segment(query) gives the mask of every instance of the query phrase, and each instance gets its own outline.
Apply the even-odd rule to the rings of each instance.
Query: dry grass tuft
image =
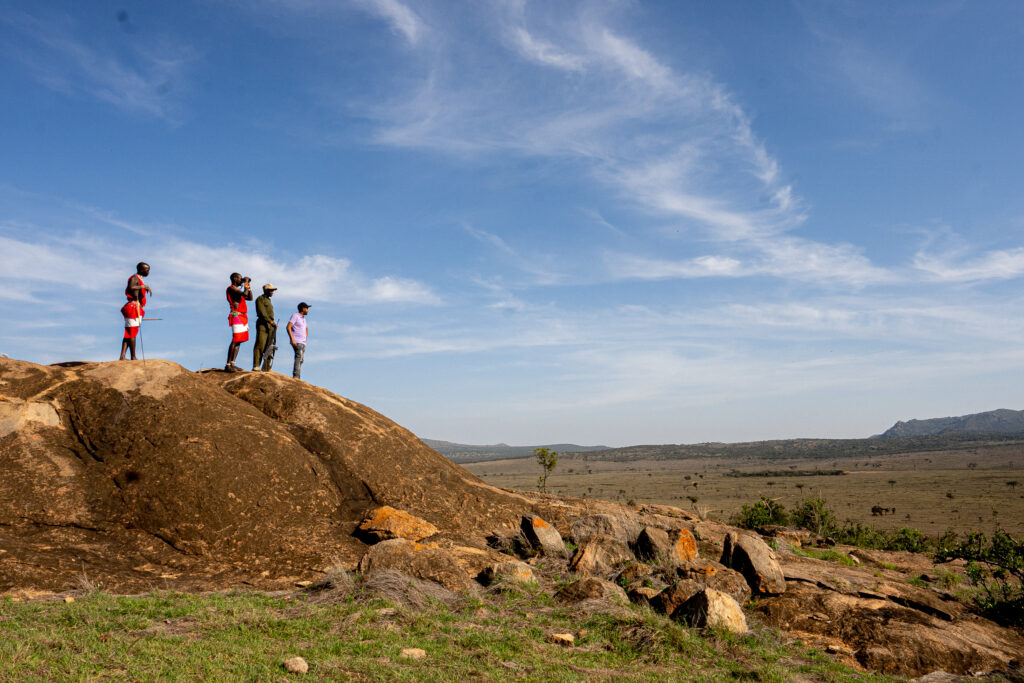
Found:
[[[356,597],[364,599],[382,599],[414,609],[423,609],[433,601],[452,607],[460,605],[465,599],[458,594],[434,582],[422,580],[394,570],[379,570],[364,576],[357,586]]]

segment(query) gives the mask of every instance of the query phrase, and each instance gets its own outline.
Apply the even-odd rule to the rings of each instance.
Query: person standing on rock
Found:
[[[126,352],[130,351],[131,360],[137,360],[136,351],[136,339],[139,334],[144,313],[144,308],[147,302],[147,294],[152,295],[152,289],[145,284],[142,278],[149,275],[150,267],[146,262],[137,263],[136,274],[129,278],[125,290],[128,301],[121,309],[125,325],[119,360],[125,360]]]
[[[304,361],[304,356],[308,335],[308,329],[306,321],[306,315],[308,314],[309,306],[305,301],[298,304],[297,313],[293,313],[287,325],[287,330],[295,355],[293,370],[293,377],[297,379],[301,379],[301,367]]]
[[[266,347],[270,340],[272,331],[277,325],[274,318],[274,311],[271,298],[277,289],[273,284],[268,283],[263,286],[263,294],[256,298],[255,302],[257,314],[257,332],[254,346],[252,371],[258,371],[266,351]]]
[[[243,277],[237,272],[230,275],[231,284],[226,288],[226,295],[230,309],[228,320],[232,333],[232,340],[229,346],[225,371],[232,372],[240,372],[243,370],[236,367],[235,362],[241,343],[248,341],[249,335],[247,308],[247,302],[253,299],[250,282],[251,278]]]

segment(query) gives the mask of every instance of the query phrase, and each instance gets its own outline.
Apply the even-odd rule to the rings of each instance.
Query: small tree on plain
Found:
[[[546,493],[546,480],[557,464],[558,458],[558,453],[553,451],[546,447],[539,447],[532,450],[535,455],[538,463],[542,468],[542,473],[538,480],[538,486],[541,491]]]

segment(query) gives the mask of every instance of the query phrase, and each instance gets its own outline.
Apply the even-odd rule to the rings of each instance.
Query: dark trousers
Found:
[[[263,354],[270,336],[270,325],[258,320],[256,328],[256,338],[253,351],[253,368],[256,369],[260,366]]]

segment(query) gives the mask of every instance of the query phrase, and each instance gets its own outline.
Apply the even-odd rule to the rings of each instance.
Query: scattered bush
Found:
[[[801,501],[794,510],[791,516],[792,522],[797,526],[811,531],[820,536],[833,536],[838,529],[835,515],[824,499],[819,496]]]
[[[977,605],[990,617],[1003,623],[1024,626],[1024,539],[1017,539],[999,529],[989,538],[981,532],[971,532],[962,541],[949,536],[944,538],[935,554],[936,561],[945,562],[955,559],[967,560],[966,573],[971,584],[982,589],[976,598]]]
[[[789,524],[789,516],[782,504],[765,496],[761,496],[760,500],[752,505],[743,505],[741,511],[734,520],[737,526],[748,529],[755,529],[766,526],[773,525],[785,526]]]
[[[902,527],[898,530],[890,534],[886,534],[887,538],[886,547],[883,549],[913,552],[923,552],[929,549],[930,543],[923,533],[919,530],[908,527]]]

